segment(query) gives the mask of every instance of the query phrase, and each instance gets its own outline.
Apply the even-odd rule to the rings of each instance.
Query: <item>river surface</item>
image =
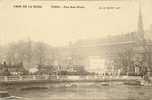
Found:
[[[45,89],[34,89],[18,91],[18,92],[13,91],[11,92],[14,96],[15,95],[26,98],[29,100],[152,100],[152,87],[148,86],[138,86],[120,85],[121,84],[113,85],[101,85],[98,83],[97,83],[93,85],[86,85],[88,87],[85,87],[85,85],[79,86],[65,87],[60,87]]]

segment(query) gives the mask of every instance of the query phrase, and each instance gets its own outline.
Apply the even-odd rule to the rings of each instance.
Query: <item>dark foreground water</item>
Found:
[[[137,86],[119,85],[121,84],[113,85],[102,85],[99,83],[98,83],[91,85],[87,85],[83,84],[83,86],[78,86],[58,87],[46,89],[34,89],[18,91],[18,92],[13,91],[12,94],[15,95],[23,97],[28,98],[28,100],[152,100],[152,87],[148,86]]]

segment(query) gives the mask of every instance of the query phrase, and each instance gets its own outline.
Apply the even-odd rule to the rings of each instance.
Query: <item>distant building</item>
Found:
[[[9,65],[5,62],[2,64],[0,64],[0,75],[23,75],[28,73],[28,71],[24,68],[22,63],[21,63],[14,65]]]
[[[43,74],[51,75],[55,75],[57,72],[57,67],[52,65],[38,65],[38,69],[37,67],[38,71],[37,70],[36,74],[45,75]]]
[[[128,75],[138,74],[138,70],[141,68],[137,65],[135,65],[136,62],[140,62],[139,61],[134,59],[135,58],[141,56],[142,62],[146,62],[149,70],[152,69],[151,63],[152,63],[151,57],[152,53],[151,51],[152,49],[152,41],[148,39],[147,38],[145,32],[143,28],[143,22],[142,18],[141,9],[140,8],[139,13],[137,26],[137,31],[135,32],[131,32],[126,34],[122,34],[113,36],[110,36],[106,38],[80,40],[70,45],[70,47],[60,51],[62,55],[63,54],[64,54],[63,59],[66,59],[69,55],[72,56],[73,61],[77,63],[76,64],[84,66],[87,71],[93,72],[100,71],[101,73],[106,72],[116,73],[120,73],[123,75],[129,74]]]
[[[96,72],[99,73],[97,72],[104,73],[106,72],[105,64],[105,60],[103,59],[99,56],[89,56],[88,59],[88,63],[87,70],[90,72]]]

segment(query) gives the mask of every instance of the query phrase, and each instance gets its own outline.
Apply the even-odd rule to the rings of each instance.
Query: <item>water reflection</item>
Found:
[[[27,98],[28,98],[28,100],[64,100],[84,100],[152,100],[152,87],[137,86],[133,86],[121,85],[122,84],[116,85],[102,85],[99,83],[97,83],[93,85],[88,85],[88,83],[83,84],[82,86],[82,84],[76,87],[52,87],[48,89],[38,89],[19,91],[14,94],[20,96]],[[87,84],[88,87],[85,87],[85,84]],[[99,86],[96,84],[100,84]]]

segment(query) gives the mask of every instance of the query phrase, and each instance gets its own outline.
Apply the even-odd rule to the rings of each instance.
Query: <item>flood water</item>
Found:
[[[152,87],[148,86],[138,86],[120,85],[99,85],[99,83],[98,83],[95,85],[85,87],[85,84],[84,86],[68,87],[60,87],[45,89],[34,89],[15,92],[13,90],[12,94],[15,95],[20,96],[26,98],[28,99],[26,100],[152,100]]]

